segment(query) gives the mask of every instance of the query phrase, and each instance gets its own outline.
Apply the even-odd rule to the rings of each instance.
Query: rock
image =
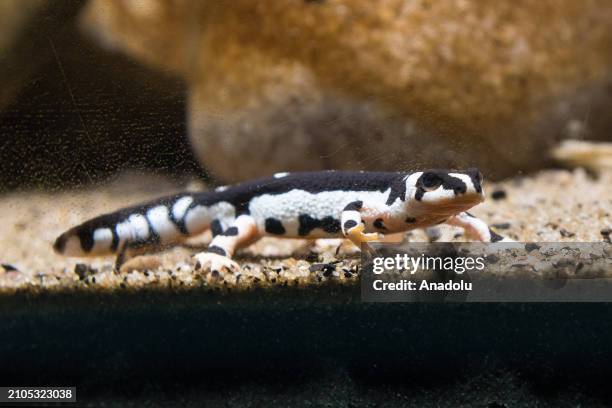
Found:
[[[575,235],[575,233],[567,230],[565,228],[561,228],[559,231],[560,235],[563,237],[567,238],[574,237]]]
[[[44,2],[40,0],[5,0],[0,3],[0,60],[3,62],[0,65],[0,109],[7,105],[18,91],[31,69],[24,65],[21,53],[23,53],[20,35],[26,31],[33,18],[43,6]]]
[[[531,252],[535,250],[540,249],[540,246],[535,243],[526,243],[524,247],[527,252]]]
[[[262,3],[247,1],[191,3],[154,1],[140,2],[95,0],[90,2],[82,22],[105,46],[120,49],[145,62],[185,77],[189,85],[189,124],[191,144],[201,161],[217,178],[233,181],[283,170],[335,168],[366,169],[397,169],[415,166],[478,166],[494,178],[540,167],[548,161],[546,153],[561,133],[570,138],[582,133],[609,138],[612,121],[608,114],[612,99],[608,90],[612,61],[612,3],[603,0],[587,2],[549,0],[536,2],[408,2],[393,0],[381,4],[364,0],[350,2],[278,2]]]
[[[97,273],[97,269],[92,268],[86,264],[81,263],[77,263],[74,269],[74,273],[78,276],[80,281],[84,281],[87,277],[94,275]]]
[[[4,263],[0,264],[4,272],[13,272],[17,271],[18,273],[18,269],[14,266],[10,264],[6,263]]]
[[[612,232],[612,228],[607,227],[602,229],[601,229],[600,233],[602,236],[605,242],[612,242],[611,237]]]
[[[561,163],[571,166],[580,166],[595,172],[601,169],[608,168],[612,168],[612,143],[598,143],[573,140],[566,140],[552,152],[554,158]]]
[[[507,194],[505,190],[501,189],[497,189],[491,193],[491,198],[494,200],[502,200],[506,198],[507,198]]]
[[[496,229],[505,230],[510,228],[511,226],[511,224],[507,222],[505,223],[500,223],[492,224],[490,225]]]
[[[435,242],[439,240],[441,238],[442,234],[439,227],[429,227],[425,229],[425,232],[428,238],[429,242]]]
[[[49,60],[56,57],[53,52],[54,42],[62,37],[57,30],[70,23],[71,19],[82,6],[76,2],[52,2],[44,0],[1,0],[0,5],[0,62],[0,109],[5,108],[21,89],[27,79]]]

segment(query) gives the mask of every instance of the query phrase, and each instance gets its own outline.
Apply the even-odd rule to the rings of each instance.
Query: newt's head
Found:
[[[406,196],[413,205],[438,214],[447,213],[451,215],[468,209],[484,201],[484,194],[482,186],[483,176],[477,168],[472,168],[463,171],[435,169],[412,173],[406,179]]]

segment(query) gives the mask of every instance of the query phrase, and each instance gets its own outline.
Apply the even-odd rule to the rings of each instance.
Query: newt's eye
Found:
[[[433,191],[442,185],[443,181],[441,177],[435,173],[431,172],[427,172],[422,174],[420,181],[422,188],[426,191]]]

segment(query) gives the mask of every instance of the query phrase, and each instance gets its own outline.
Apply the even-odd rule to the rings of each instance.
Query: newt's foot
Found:
[[[382,239],[382,235],[376,232],[372,233],[364,233],[365,226],[363,224],[359,224],[354,227],[350,228],[347,232],[347,238],[354,244],[359,247],[363,242],[377,241]]]
[[[209,252],[201,252],[193,256],[196,260],[196,265],[200,264],[200,268],[205,272],[208,271],[214,274],[231,273],[235,273],[241,270],[240,265],[225,256]]]

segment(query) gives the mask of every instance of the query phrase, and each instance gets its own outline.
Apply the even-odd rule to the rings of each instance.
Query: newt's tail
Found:
[[[182,193],[123,209],[96,217],[61,234],[56,240],[53,246],[56,253],[68,256],[92,256],[117,254],[128,248],[159,247],[177,243],[188,237],[201,233],[209,227],[211,222],[208,207],[197,204],[211,193]]]

